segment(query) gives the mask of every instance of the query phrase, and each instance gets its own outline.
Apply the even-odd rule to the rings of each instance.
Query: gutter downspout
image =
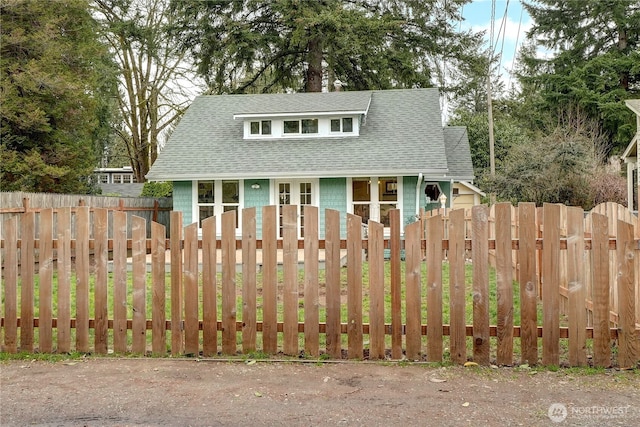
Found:
[[[452,210],[453,210],[453,200],[454,202],[453,196],[453,192],[454,180],[452,177],[450,180],[450,188],[449,205],[449,209]]]
[[[420,212],[420,208],[419,204],[420,200],[420,191],[423,177],[423,173],[419,173],[416,188],[416,218],[419,218]]]

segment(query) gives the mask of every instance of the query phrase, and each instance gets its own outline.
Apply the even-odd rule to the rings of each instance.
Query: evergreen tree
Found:
[[[212,93],[272,92],[289,90],[313,92],[328,87],[332,90],[335,79],[346,83],[351,90],[382,89],[397,87],[428,87],[434,83],[436,62],[444,58],[455,58],[473,41],[478,42],[478,35],[455,32],[454,24],[461,19],[461,6],[469,0],[355,0],[347,2],[336,0],[273,0],[268,2],[253,0],[224,0],[203,2],[198,0],[173,0],[174,11],[182,23],[175,28],[185,47],[193,52],[197,60],[199,73],[205,78]]]
[[[618,0],[533,0],[524,6],[535,22],[528,36],[538,46],[551,51],[550,59],[540,59],[535,56],[535,50],[530,47],[523,54],[524,68],[520,70],[520,77],[523,87],[537,89],[539,94],[535,107],[557,116],[561,111],[576,104],[591,117],[599,121],[603,131],[609,135],[609,143],[614,149],[621,150],[629,141],[634,131],[632,115],[624,105],[623,100],[640,97],[640,1]]]
[[[37,0],[4,0],[1,6],[0,93],[2,109],[0,116],[0,185],[3,191],[26,191],[72,193],[84,193],[91,190],[90,177],[109,132],[111,104],[110,92],[114,86],[106,48],[98,40],[96,23],[90,15],[87,0],[73,0],[44,2]]]

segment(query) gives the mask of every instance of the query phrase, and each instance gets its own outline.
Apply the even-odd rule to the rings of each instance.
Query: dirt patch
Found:
[[[422,364],[393,364],[358,362],[310,363],[262,361],[197,361],[193,359],[90,359],[62,362],[9,361],[0,365],[0,426],[42,425],[47,426],[232,426],[240,425],[277,426],[387,426],[391,425],[488,426],[563,426],[640,425],[640,375],[636,372],[609,371],[590,375],[569,370],[555,372],[505,368],[434,367]],[[557,422],[548,417],[550,407]]]

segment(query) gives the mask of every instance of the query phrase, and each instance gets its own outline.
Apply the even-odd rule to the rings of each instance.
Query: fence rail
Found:
[[[561,205],[547,205],[537,211],[533,204],[523,203],[515,210],[508,204],[497,204],[493,213],[485,206],[474,207],[466,218],[462,209],[428,217],[400,229],[400,211],[392,210],[390,236],[379,223],[370,222],[365,240],[359,216],[326,210],[324,240],[318,238],[318,208],[305,206],[304,240],[298,240],[298,220],[295,206],[269,206],[262,209],[262,240],[256,239],[256,209],[243,210],[242,239],[236,239],[235,212],[223,213],[218,230],[215,217],[203,221],[201,233],[195,223],[183,228],[181,212],[171,212],[171,236],[164,225],[118,211],[94,208],[91,222],[89,207],[50,209],[22,214],[4,221],[2,229],[3,305],[1,334],[4,351],[97,352],[211,355],[261,352],[272,354],[319,356],[378,359],[382,358],[418,360],[510,364],[585,365],[608,366],[633,367],[640,358],[640,317],[638,313],[638,242],[633,224],[592,212],[585,221],[582,210],[571,207],[564,216]],[[346,220],[346,240],[340,237],[340,220]],[[279,208],[281,212],[282,238],[277,237]]]

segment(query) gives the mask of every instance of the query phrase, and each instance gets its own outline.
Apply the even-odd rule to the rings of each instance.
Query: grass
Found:
[[[444,325],[449,323],[449,264],[442,263],[443,290],[442,312]],[[490,286],[489,307],[490,324],[497,325],[497,295],[495,270],[489,269]],[[466,265],[466,324],[473,324],[472,286],[472,265]],[[369,274],[368,263],[364,261],[362,273],[363,293],[362,309],[364,325],[369,322],[369,296],[368,292]],[[385,323],[391,323],[390,276],[390,262],[385,262]],[[243,304],[241,292],[243,282],[242,273],[237,273],[235,278],[237,291],[236,306],[236,320],[242,322]],[[520,295],[518,283],[513,282],[513,317],[514,325],[520,325]],[[304,297],[301,292],[304,287],[304,272],[300,270],[298,276],[299,301],[298,322],[304,322]],[[425,304],[427,292],[426,275],[426,264],[422,263],[422,287],[421,291],[422,307],[422,323],[426,323],[426,311]],[[258,273],[256,278],[257,298],[257,321],[262,321],[262,274]],[[151,320],[152,306],[151,275],[147,273],[146,308],[146,318]],[[113,319],[114,296],[113,291],[113,276],[109,273],[108,312],[109,319]],[[167,273],[165,282],[167,300],[165,310],[166,318],[171,320],[171,307],[170,300],[171,290],[170,275]],[[128,318],[132,317],[133,294],[131,273],[128,273]],[[36,273],[34,288],[34,317],[39,317],[38,275]],[[342,268],[341,273],[341,299],[346,300],[347,269]],[[220,320],[222,311],[221,294],[221,272],[218,276],[217,302],[218,320]],[[54,270],[53,292],[52,299],[54,303],[53,318],[57,317],[57,275]],[[71,296],[72,317],[75,317],[75,306],[76,300],[75,277],[71,278]],[[449,336],[443,337],[444,363],[449,362]],[[282,270],[278,272],[278,295],[281,300],[284,283]],[[322,302],[321,294],[319,312],[320,323],[326,322],[326,308]],[[514,339],[514,361],[518,361],[520,354],[519,337]],[[322,295],[325,283],[325,271],[320,269],[318,278]],[[347,306],[343,303],[341,307],[341,323],[347,323]],[[561,357],[565,357],[568,350],[567,340],[561,340]],[[278,305],[278,321],[283,322],[283,305],[280,299]],[[402,290],[402,301],[405,297],[404,280],[404,261],[401,266]],[[94,317],[95,310],[93,298],[89,298],[90,318]],[[471,356],[473,347],[471,337],[467,337],[467,354]],[[90,275],[90,295],[94,295],[95,275]],[[495,358],[496,337],[491,337],[492,358]],[[538,304],[538,325],[542,324],[542,304]],[[320,349],[325,348],[325,335],[320,333]],[[171,331],[167,331],[167,350],[170,351]],[[199,317],[202,320],[202,297],[200,288]],[[345,333],[342,337],[342,349],[347,347],[347,337]],[[299,348],[304,349],[304,335],[300,334]],[[108,343],[113,343],[113,330],[109,329]],[[391,337],[386,335],[386,348],[391,348]],[[403,302],[401,315],[404,323],[406,306]],[[237,343],[241,349],[242,335],[237,333]],[[283,334],[278,334],[279,348],[282,348]],[[266,356],[258,350],[254,358],[262,358]],[[147,331],[147,343],[151,344],[151,331]],[[257,332],[257,345],[261,345],[261,333]],[[36,349],[38,344],[38,331],[34,335]],[[20,296],[18,292],[18,315],[20,315]],[[72,329],[71,343],[75,342],[74,329]],[[90,342],[93,342],[93,329],[90,329]],[[591,340],[587,340],[588,352],[592,345]],[[422,346],[426,346],[426,337],[422,337]],[[128,340],[131,345],[131,331],[128,331]],[[221,343],[221,332],[218,332],[218,342]],[[365,335],[365,348],[368,342]],[[54,349],[56,335],[54,330]],[[538,348],[542,348],[541,339]],[[564,318],[560,323],[567,323]],[[2,357],[8,357],[5,352]]]

